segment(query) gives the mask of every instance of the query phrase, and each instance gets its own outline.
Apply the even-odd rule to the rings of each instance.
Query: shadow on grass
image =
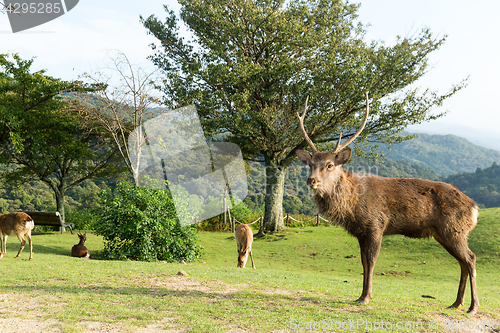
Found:
[[[51,254],[61,256],[70,256],[71,252],[71,248],[52,246],[40,245],[33,243],[33,251],[34,255],[39,254]],[[16,242],[12,242],[12,239],[7,245],[7,249],[6,256],[10,256],[15,257],[20,248],[20,244],[16,238]],[[29,256],[30,251],[28,242],[27,241],[21,256],[24,256],[27,252]]]
[[[159,287],[122,287],[92,286],[82,287],[59,285],[37,285],[36,287],[32,286],[7,286],[2,288],[2,292],[23,293],[42,293],[49,294],[53,296],[60,294],[85,295],[93,296],[98,295],[108,296],[112,295],[119,296],[131,296],[135,297],[139,296],[159,299],[167,297],[179,299],[200,299],[208,302],[220,300],[243,300],[247,302],[257,301],[262,302],[282,302],[295,303],[296,305],[325,306],[337,308],[348,308],[360,306],[352,300],[347,300],[339,299],[335,297],[322,295],[318,296],[308,295],[289,295],[278,293],[260,291],[256,292],[243,290],[231,292],[227,292],[205,291],[192,289],[180,290],[175,290]]]
[[[43,254],[51,254],[61,256],[70,256],[71,254],[71,248],[45,245],[41,245],[33,244],[33,251],[34,253]],[[27,247],[28,246],[26,246],[23,252],[26,251]]]

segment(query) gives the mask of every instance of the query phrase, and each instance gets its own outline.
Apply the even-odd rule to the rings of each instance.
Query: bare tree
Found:
[[[112,80],[117,78],[98,71],[92,73],[84,73],[83,78],[92,83],[101,85],[102,89],[94,93],[85,96],[87,106],[82,114],[89,121],[100,123],[111,135],[119,151],[128,170],[134,178],[137,185],[141,147],[129,147],[129,136],[132,131],[137,128],[140,134],[143,130],[141,125],[149,118],[154,116],[160,103],[160,98],[154,93],[158,78],[157,71],[146,72],[141,68],[132,64],[124,53],[116,50],[116,55],[110,57],[112,64],[108,69],[117,74],[118,82]],[[141,145],[146,144],[145,140],[130,140],[135,145]],[[136,153],[131,154],[131,149]]]

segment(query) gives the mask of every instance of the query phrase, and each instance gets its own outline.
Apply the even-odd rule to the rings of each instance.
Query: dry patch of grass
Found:
[[[195,291],[210,294],[220,294],[227,295],[227,294],[239,292],[248,287],[249,285],[245,283],[241,283],[231,284],[212,279],[202,280],[188,278],[180,276],[156,276],[138,280],[137,282],[145,286],[149,286],[152,288],[159,288],[159,290],[164,289],[172,291]]]
[[[51,319],[47,320],[35,319],[37,318],[30,319],[15,317],[9,318],[0,318],[0,325],[2,333],[16,333],[20,332],[41,333],[61,333],[63,332],[62,328],[54,327],[59,324],[59,321]]]
[[[442,313],[433,315],[431,317],[434,322],[438,323],[439,327],[448,329],[455,333],[478,333],[495,332],[499,332],[500,321],[488,314],[482,313],[481,312],[467,318],[457,319],[453,316],[449,314]]]

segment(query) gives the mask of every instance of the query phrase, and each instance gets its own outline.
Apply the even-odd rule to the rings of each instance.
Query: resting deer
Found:
[[[241,268],[245,268],[245,267],[249,254],[252,262],[252,268],[255,269],[255,267],[251,248],[253,240],[253,233],[250,227],[246,224],[239,224],[235,231],[235,237],[237,245],[238,255],[238,263],[237,267]]]
[[[89,258],[90,254],[88,250],[84,245],[84,244],[86,240],[86,234],[84,234],[78,233],[79,241],[79,243],[73,246],[71,252],[71,256],[74,257],[85,258]]]
[[[467,312],[475,313],[479,307],[476,283],[475,254],[468,248],[467,235],[476,226],[479,209],[475,202],[450,184],[419,179],[387,178],[371,175],[362,176],[340,168],[350,160],[353,151],[347,146],[357,138],[366,125],[369,112],[369,100],[366,92],[366,111],[362,124],[356,133],[348,140],[341,144],[341,134],[334,150],[327,152],[318,152],[304,127],[304,120],[307,109],[307,99],[302,116],[298,115],[300,127],[312,153],[300,150],[295,151],[299,160],[310,167],[310,174],[306,184],[315,191],[314,199],[321,212],[346,229],[349,233],[357,238],[360,246],[363,269],[363,291],[357,302],[367,305],[372,297],[372,281],[374,266],[380,249],[383,236],[398,234],[413,238],[426,238],[433,236],[460,264],[461,274],[456,301],[450,307],[457,308],[463,303],[467,281],[470,277],[471,291],[471,304]]]
[[[19,257],[25,246],[26,242],[24,238],[25,236],[28,238],[30,249],[30,256],[29,260],[33,260],[33,252],[32,245],[31,232],[34,227],[34,222],[32,218],[27,214],[23,212],[14,212],[16,213],[4,214],[0,215],[0,229],[1,247],[0,258],[1,260],[6,253],[6,244],[8,236],[12,236],[16,235],[21,243],[18,253],[15,258]]]

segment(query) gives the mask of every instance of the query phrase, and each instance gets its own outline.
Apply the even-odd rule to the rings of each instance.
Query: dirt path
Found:
[[[26,332],[35,333],[63,333],[64,331],[56,326],[60,323],[56,320],[54,320],[28,319],[13,317],[15,318],[0,318],[0,331],[3,333],[22,333]],[[179,333],[184,331],[178,330],[165,330],[161,328],[161,324],[154,324],[141,328],[132,329],[123,327],[119,324],[112,324],[100,322],[81,322],[77,324],[79,332],[120,333],[126,332],[143,333]]]

